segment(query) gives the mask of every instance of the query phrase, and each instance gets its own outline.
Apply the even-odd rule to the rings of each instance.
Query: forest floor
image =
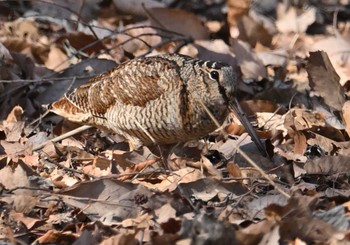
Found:
[[[214,244],[296,244],[350,244],[350,177],[350,104],[347,100],[350,87],[350,1],[257,1],[239,0],[197,1],[59,0],[61,1],[0,1],[0,236],[1,244]],[[175,52],[206,60],[221,61],[241,69],[242,78],[237,87],[237,98],[269,153],[269,157],[263,157],[235,117],[224,126],[225,135],[219,130],[202,139],[175,146],[167,158],[154,154],[147,146],[137,151],[129,151],[123,137],[92,128],[72,134],[78,126],[48,111],[50,104],[90,79],[132,58]]]

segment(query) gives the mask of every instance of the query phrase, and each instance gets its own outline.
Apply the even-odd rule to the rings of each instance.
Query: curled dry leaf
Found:
[[[203,165],[205,170],[207,170],[210,175],[214,178],[218,179],[222,179],[222,175],[221,172],[216,169],[210,161],[209,159],[204,156],[202,156],[201,161],[202,165]]]
[[[315,145],[320,147],[324,152],[332,155],[339,154],[337,155],[348,156],[350,153],[350,142],[348,141],[342,142],[338,142],[332,139],[326,137],[317,133],[308,131],[309,136],[307,138],[307,144],[311,146]]]
[[[23,111],[22,107],[18,106],[15,106],[8,115],[6,119],[6,122],[16,122],[21,121],[21,117],[22,117],[24,111]]]
[[[303,156],[307,148],[307,141],[305,136],[302,132],[298,131],[295,131],[294,138],[294,148],[293,150],[295,154]]]
[[[24,128],[25,122],[20,120],[22,116],[24,111],[23,110],[20,106],[15,106],[8,115],[5,121],[2,122],[2,125],[0,125],[0,130],[1,130],[5,133],[7,142],[19,142],[19,141],[22,136]]]
[[[309,129],[313,127],[314,126],[321,126],[321,127],[326,125],[325,120],[322,114],[308,110],[295,108],[295,109],[290,110],[286,115],[285,113],[285,118],[284,127],[288,129],[295,128],[295,130],[300,130]]]
[[[190,167],[185,167],[175,171],[174,171],[172,175],[168,176],[161,175],[158,177],[159,183],[158,182],[154,183],[148,179],[143,180],[137,179],[132,182],[135,183],[139,183],[148,188],[152,189],[156,189],[162,192],[168,191],[171,192],[175,190],[178,186],[178,184],[183,183],[189,183],[197,180],[202,178],[204,176],[203,175],[199,169],[195,169]]]

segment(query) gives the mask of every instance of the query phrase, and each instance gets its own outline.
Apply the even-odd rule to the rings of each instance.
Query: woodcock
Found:
[[[125,137],[128,141],[131,149],[138,149],[141,145],[160,144],[171,144],[200,138],[215,130],[217,126],[207,111],[208,110],[221,125],[228,114],[238,76],[231,66],[222,63],[195,59],[190,57],[176,54],[168,54],[159,56],[138,58],[119,65],[111,71],[98,76],[92,79],[86,84],[78,88],[52,104],[52,111],[72,121],[95,126],[113,131]],[[252,127],[248,125],[242,124],[246,127]],[[256,138],[261,143],[254,132]]]

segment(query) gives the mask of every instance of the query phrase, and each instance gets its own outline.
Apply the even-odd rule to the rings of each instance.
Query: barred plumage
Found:
[[[232,97],[237,77],[231,66],[216,62],[197,60],[187,56],[173,54],[138,58],[119,65],[111,71],[91,79],[88,83],[76,89],[65,97],[52,104],[52,111],[73,121],[105,128],[122,135],[127,138],[132,149],[137,148],[143,144],[148,145],[153,143],[149,136],[145,133],[146,130],[158,144],[169,144],[191,140],[204,136],[216,129],[216,125],[205,110],[203,103],[221,124],[227,116],[229,101]]]

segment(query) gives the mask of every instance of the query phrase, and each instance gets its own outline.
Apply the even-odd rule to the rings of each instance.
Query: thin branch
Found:
[[[245,159],[245,160],[261,174],[274,188],[284,196],[288,198],[292,197],[291,196],[283,190],[277,185],[276,184],[264,171],[264,170],[259,167],[247,154],[238,147],[236,148],[240,155],[241,154]]]
[[[93,127],[89,125],[84,125],[82,126],[77,128],[73,130],[59,136],[45,142],[41,144],[34,147],[33,150],[34,151],[40,150],[41,149],[47,144],[51,142],[55,143],[56,142],[60,141],[67,138],[84,131]]]
[[[92,75],[88,76],[82,76],[64,77],[46,78],[35,79],[27,80],[23,79],[9,80],[0,80],[0,83],[28,83],[45,82],[60,81],[64,80],[81,79],[92,78],[96,76],[97,75]]]

